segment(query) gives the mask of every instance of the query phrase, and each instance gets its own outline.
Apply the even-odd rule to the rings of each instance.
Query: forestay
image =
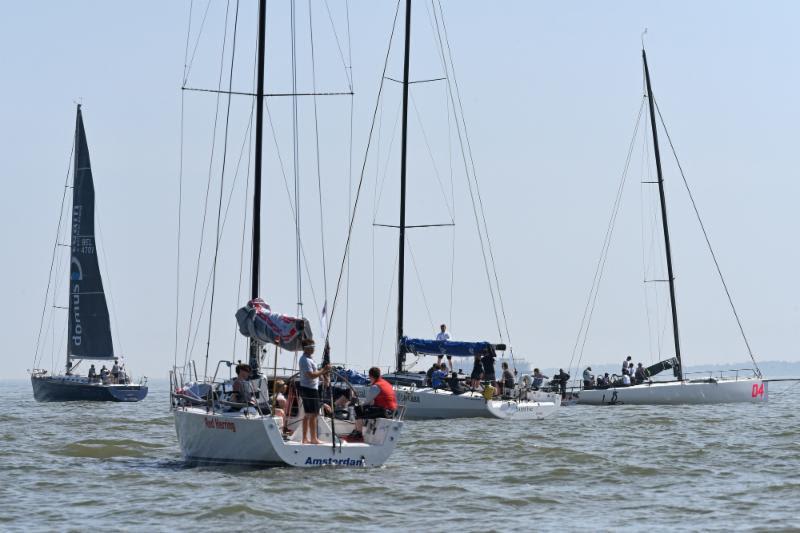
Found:
[[[240,332],[245,336],[263,343],[275,344],[286,350],[299,352],[302,348],[302,341],[307,339],[312,340],[313,336],[308,319],[298,318],[272,312],[270,307],[261,297],[250,301],[236,312],[236,318]]]
[[[76,130],[73,187],[73,203],[71,215],[71,250],[68,347],[68,355],[73,358],[102,359],[113,359],[114,355],[108,310],[98,263],[94,222],[94,187],[87,142],[80,107],[78,106]]]

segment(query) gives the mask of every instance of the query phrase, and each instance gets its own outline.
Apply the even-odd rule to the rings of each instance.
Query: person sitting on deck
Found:
[[[233,383],[233,392],[231,398],[233,402],[240,404],[251,405],[256,405],[250,380],[251,367],[246,364],[238,364],[235,369],[236,374],[237,376]]]
[[[344,389],[336,387],[332,388],[333,402],[333,410],[337,417],[338,418],[346,418],[347,408],[352,399],[351,388]],[[322,401],[323,410],[326,416],[330,416],[332,411],[331,406],[331,397],[326,397]]]
[[[275,391],[274,406],[275,404],[274,415],[277,416],[284,417],[285,415],[287,402],[285,394],[287,388],[285,382],[282,380],[277,380],[275,384]]]
[[[640,362],[634,374],[635,380],[635,384],[639,384],[643,383],[647,378],[647,372],[642,363]]]
[[[365,419],[386,418],[391,418],[397,408],[397,402],[395,392],[390,384],[380,376],[380,369],[376,367],[371,367],[368,372],[368,376],[370,381],[370,387],[366,394],[366,400],[363,406],[358,406],[357,411],[357,418],[354,431],[350,435],[351,438],[361,438]]]
[[[498,384],[499,386],[499,393],[501,396],[505,395],[509,395],[513,389],[515,385],[515,376],[513,372],[508,368],[508,363],[504,361],[501,365],[502,369],[502,373],[501,380]]]
[[[594,376],[591,371],[591,367],[587,367],[583,373],[583,383],[584,389],[593,389],[593,382]]]
[[[475,354],[474,359],[473,368],[470,377],[471,381],[470,385],[473,390],[477,389],[480,383],[483,373],[483,368],[480,354]]]
[[[433,389],[444,388],[444,381],[447,377],[447,374],[445,370],[445,364],[435,365],[438,368],[432,373],[431,382]]]
[[[433,363],[431,367],[427,370],[426,375],[426,383],[428,387],[434,386],[432,384],[432,376],[435,371],[439,369],[439,363],[437,362],[438,363]]]
[[[608,373],[606,372],[602,377],[598,378],[597,383],[597,388],[604,389],[608,388],[610,385],[610,378]]]
[[[550,379],[545,375],[537,368],[534,369],[532,386],[534,390],[538,390],[542,386],[544,379]]]
[[[458,395],[463,394],[464,391],[458,378],[458,372],[453,371],[448,381],[448,385],[453,395]]]
[[[88,379],[89,383],[96,381],[97,377],[97,376],[94,364],[92,364],[89,369],[88,374]]]

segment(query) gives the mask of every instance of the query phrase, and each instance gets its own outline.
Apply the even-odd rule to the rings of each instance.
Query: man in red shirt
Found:
[[[380,373],[380,369],[376,367],[371,367],[368,373],[369,380],[371,385],[367,392],[365,401],[363,406],[360,406],[354,430],[350,437],[361,437],[365,419],[386,418],[391,418],[397,408],[397,402],[395,392],[391,384],[382,378]]]

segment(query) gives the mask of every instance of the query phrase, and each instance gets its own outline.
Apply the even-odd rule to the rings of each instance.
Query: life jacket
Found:
[[[397,405],[396,396],[391,384],[382,378],[379,378],[373,383],[379,387],[380,391],[373,401],[374,406],[396,411]]]

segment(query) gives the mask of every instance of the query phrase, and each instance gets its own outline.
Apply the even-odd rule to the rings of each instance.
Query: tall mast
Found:
[[[251,299],[259,297],[260,237],[262,163],[264,88],[265,52],[266,0],[259,0],[258,25],[258,48],[257,71],[256,112],[253,207],[252,228],[252,248]],[[249,363],[251,370],[251,378],[259,377],[260,373],[259,345],[256,340],[251,338],[250,344]]]
[[[402,122],[401,150],[400,185],[400,206],[398,268],[398,301],[396,350],[397,348],[397,372],[402,371],[405,357],[400,341],[403,336],[404,272],[404,258],[406,219],[406,188],[407,146],[408,101],[409,79],[410,44],[411,14],[411,0],[406,0],[405,37],[403,83]]]
[[[642,53],[646,82],[648,100],[655,158],[659,190],[666,258],[672,318],[675,351],[678,362],[677,376],[678,380],[683,380],[683,371],[680,348],[678,323],[673,270],[666,204],[662,170],[657,132],[654,100],[645,50],[643,48]]]

